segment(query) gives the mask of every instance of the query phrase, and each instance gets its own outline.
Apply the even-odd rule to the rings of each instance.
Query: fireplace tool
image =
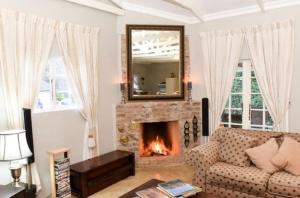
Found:
[[[184,125],[184,143],[186,148],[188,148],[190,140],[189,131],[190,126],[189,125],[188,121],[186,121]]]
[[[193,119],[192,124],[193,122],[193,138],[194,142],[197,142],[198,138],[198,121],[196,116],[194,116]]]

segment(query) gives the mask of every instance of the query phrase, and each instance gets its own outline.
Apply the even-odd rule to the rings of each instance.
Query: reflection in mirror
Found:
[[[131,59],[129,62],[131,63],[129,71],[131,71],[130,77],[131,83],[131,98],[141,98],[145,97],[148,99],[152,97],[156,99],[167,97],[179,97],[183,95],[182,86],[182,74],[181,45],[181,32],[178,30],[139,29],[131,29]]]

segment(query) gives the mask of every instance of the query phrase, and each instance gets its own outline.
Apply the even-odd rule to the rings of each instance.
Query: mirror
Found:
[[[184,99],[184,86],[183,82],[184,76],[184,26],[167,26],[145,25],[127,25],[127,39],[128,71],[128,86],[129,100],[167,99]]]

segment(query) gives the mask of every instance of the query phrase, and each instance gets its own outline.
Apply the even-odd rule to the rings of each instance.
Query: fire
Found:
[[[149,156],[157,154],[162,155],[169,155],[170,153],[170,149],[168,149],[165,145],[164,141],[158,136],[157,135],[156,139],[150,142],[148,147],[144,149],[143,155],[145,156]]]

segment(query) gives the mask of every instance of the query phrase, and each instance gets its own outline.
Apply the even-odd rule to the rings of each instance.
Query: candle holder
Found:
[[[190,81],[188,82],[187,83],[187,88],[188,94],[187,92],[188,96],[188,99],[186,100],[191,101],[192,99],[192,82]]]
[[[121,104],[125,104],[125,100],[126,102],[125,97],[125,83],[120,83],[120,88],[122,96],[121,103]]]

